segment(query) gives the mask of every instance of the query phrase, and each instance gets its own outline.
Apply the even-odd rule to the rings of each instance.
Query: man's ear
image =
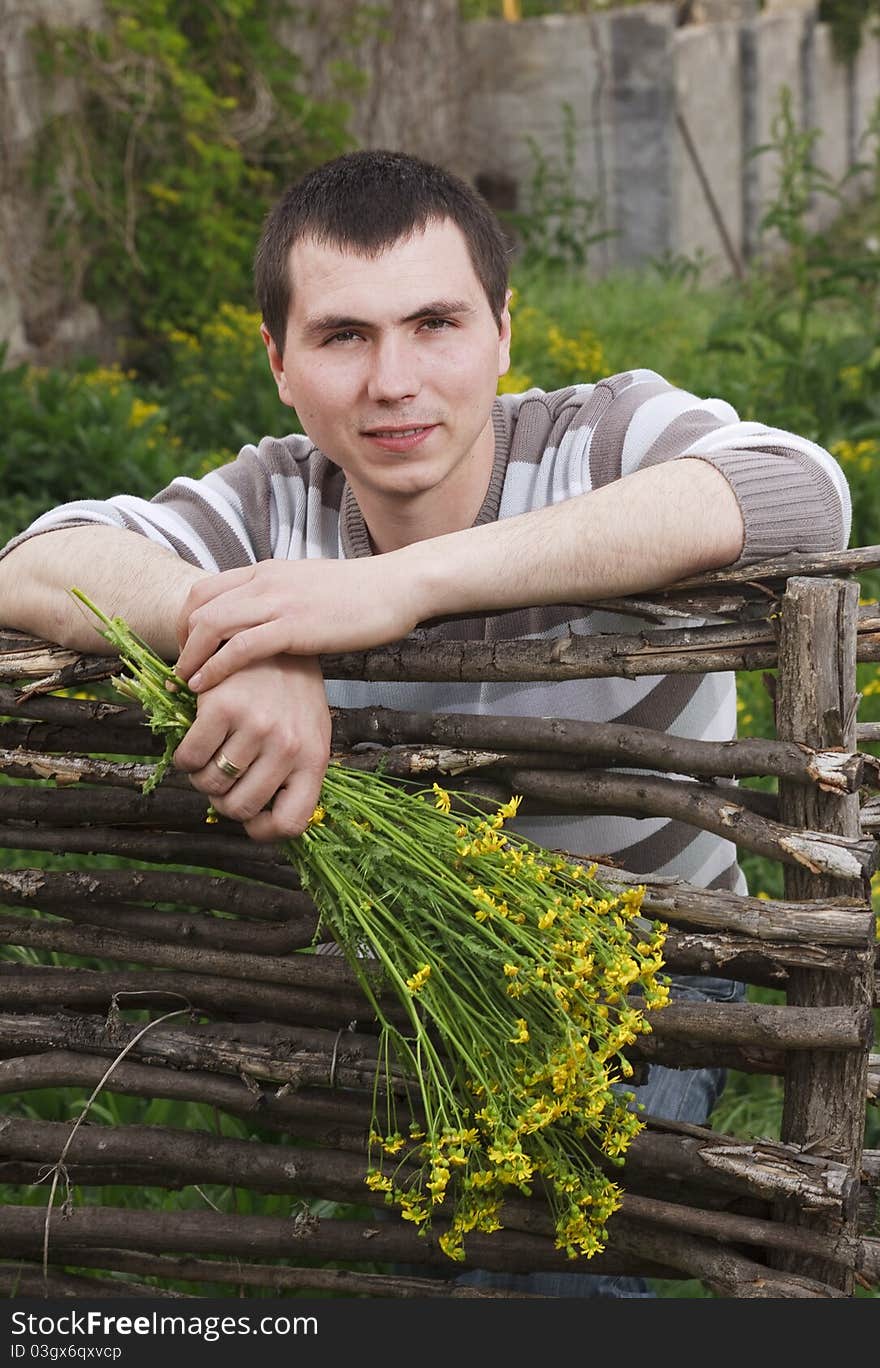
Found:
[[[512,297],[512,291],[508,289],[499,322],[499,366],[498,373],[499,377],[508,372],[510,366],[511,327],[510,308],[510,301]]]
[[[280,400],[287,406],[293,407],[286,375],[284,370],[283,359],[266,325],[262,323],[260,329],[261,334],[267,353],[269,364],[278,389]]]

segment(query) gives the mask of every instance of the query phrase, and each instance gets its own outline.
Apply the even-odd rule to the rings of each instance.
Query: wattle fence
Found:
[[[459,1287],[437,1240],[445,1226],[438,1216],[427,1239],[387,1212],[364,1184],[377,1040],[356,979],[342,957],[309,954],[318,916],[290,866],[270,847],[256,846],[231,822],[205,826],[205,800],[174,774],[146,798],[140,789],[159,747],[136,708],[87,695],[116,665],[3,631],[0,645],[0,848],[0,942],[13,950],[0,959],[0,1180],[16,1198],[0,1208],[0,1289],[11,1295],[186,1295],[317,1290],[348,1296],[506,1296]],[[402,713],[380,708],[334,712],[334,756],[405,779],[447,779],[488,796],[524,795],[523,813],[560,810],[675,817],[784,865],[784,899],[738,896],[602,866],[604,881],[646,882],[645,914],[669,924],[665,958],[670,973],[714,973],[785,991],[785,1004],[672,1001],[629,1050],[631,1059],[679,1067],[711,1065],[781,1077],[785,1089],[780,1141],[745,1139],[651,1117],[616,1176],[625,1191],[603,1254],[576,1264],[555,1248],[550,1210],[539,1193],[505,1203],[502,1231],[466,1239],[467,1268],[635,1273],[669,1279],[698,1278],[719,1297],[840,1297],[880,1285],[880,1150],[863,1149],[866,1110],[880,1092],[880,1055],[874,1054],[877,945],[869,882],[878,860],[880,761],[866,750],[880,728],[857,722],[856,661],[880,661],[880,605],[860,604],[858,574],[880,567],[878,546],[813,558],[799,556],[711,576],[612,607],[639,620],[632,635],[397,646],[322,660],[328,678],[521,681],[725,670],[774,670],[776,737],[695,743],[638,727],[557,720]],[[140,1098],[204,1104],[216,1131],[152,1125],[35,1119],[30,1094],[61,1087]],[[289,1199],[287,1216],[253,1215],[244,1209],[135,1209],[98,1200],[116,1185],[177,1190],[218,1183]],[[225,1136],[222,1117],[244,1119],[254,1138]],[[774,793],[731,784],[747,776],[773,777]]]

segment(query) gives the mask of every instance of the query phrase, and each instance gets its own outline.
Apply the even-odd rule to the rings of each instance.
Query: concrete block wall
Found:
[[[613,226],[616,230],[616,264],[625,268],[653,256],[663,257],[675,249],[675,193],[673,171],[675,152],[675,103],[672,55],[675,32],[675,9],[670,4],[650,4],[605,15],[610,41],[610,95],[614,173],[611,207]]]
[[[30,0],[5,7],[0,0],[0,343],[6,343],[6,365],[25,359],[64,355],[95,344],[101,336],[101,321],[96,310],[84,302],[53,267],[49,248],[46,194],[35,188],[29,166],[40,132],[49,118],[64,114],[76,102],[76,89],[70,79],[48,83],[40,76],[29,34],[36,23],[79,23],[98,28],[102,20],[101,0],[68,0],[62,8],[53,0]],[[52,190],[69,191],[70,187],[58,184]]]
[[[744,114],[740,66],[740,27],[734,22],[726,22],[684,27],[675,37],[674,85],[677,113],[675,140],[675,249],[679,254],[711,263],[714,276],[741,272],[744,255],[744,208],[742,190]],[[705,79],[708,71],[714,72],[714,80]]]
[[[774,152],[758,152],[772,140],[780,115],[780,94],[785,86],[790,91],[792,114],[799,125],[804,127],[809,86],[809,43],[814,20],[811,11],[798,8],[761,15],[741,29],[741,74],[744,119],[743,142],[743,228],[745,256],[754,256],[762,245],[762,219],[778,182],[778,158]]]
[[[563,104],[575,110],[576,148],[574,194],[602,200],[607,227],[614,233],[601,254],[591,253],[591,267],[602,271],[669,255],[701,256],[707,264],[707,278],[721,278],[758,254],[775,250],[774,234],[762,231],[762,220],[778,185],[778,158],[771,152],[754,152],[772,140],[783,87],[790,89],[793,115],[800,129],[817,127],[816,161],[837,182],[867,149],[861,141],[880,98],[880,40],[867,35],[856,61],[845,65],[834,55],[828,26],[817,22],[817,3],[779,1],[758,14],[748,4],[735,11],[737,17],[676,27],[674,4],[654,3],[609,13],[533,19],[514,24],[486,20],[467,25],[462,48],[462,135],[456,167],[487,191],[499,208],[528,208],[530,169],[527,134],[536,140],[545,158],[560,163]],[[836,213],[833,199],[820,196],[814,200],[811,222],[818,228]]]
[[[585,199],[598,201],[597,231],[607,227],[613,204],[615,176],[614,118],[611,100],[610,27],[589,16],[553,15],[534,26],[487,19],[462,26],[461,142],[445,163],[477,184],[497,210],[526,209],[536,163],[532,142],[552,161],[561,164],[564,158],[565,105],[571,108],[576,132],[573,191]],[[597,245],[589,259],[601,269],[610,266],[617,256],[607,241]]]
[[[815,163],[836,181],[840,181],[852,164],[853,76],[851,68],[836,57],[833,50],[830,26],[826,24],[816,25],[813,35],[813,64],[811,98],[807,101],[806,117],[809,125],[818,128],[820,135],[815,146]]]

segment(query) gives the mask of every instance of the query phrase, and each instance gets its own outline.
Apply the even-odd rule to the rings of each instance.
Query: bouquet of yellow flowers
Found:
[[[516,796],[490,816],[469,797],[439,787],[413,794],[379,773],[355,771],[334,763],[327,770],[318,805],[304,834],[285,843],[285,852],[352,967],[375,1014],[379,1039],[366,1183],[424,1231],[440,1206],[451,1221],[439,1242],[450,1259],[463,1259],[466,1232],[500,1229],[505,1197],[540,1188],[553,1211],[557,1246],[574,1258],[602,1251],[607,1219],[620,1204],[621,1190],[604,1172],[603,1158],[618,1164],[643,1123],[618,1084],[633,1074],[624,1049],[649,1028],[640,1008],[660,1008],[669,998],[661,967],[665,925],[640,918],[643,886],[610,892],[596,878],[597,866],[584,867],[504,829],[521,802]],[[185,684],[120,618],[109,619],[78,590],[72,591],[103,623],[103,633],[125,663],[129,676],[113,682],[142,705],[152,728],[166,737],[165,752],[148,784],[155,787],[195,715],[196,700]],[[639,1007],[626,997],[632,989],[642,994]],[[386,1011],[389,994],[400,1010]]]

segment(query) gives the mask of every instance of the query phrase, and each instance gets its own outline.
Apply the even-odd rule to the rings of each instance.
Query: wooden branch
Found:
[[[257,1017],[262,1021],[335,1027],[354,1019],[366,1009],[363,999],[332,992],[187,973],[118,972],[50,966],[28,967],[0,963],[0,993],[5,1011],[70,1010],[105,1013],[115,1001],[121,1009],[188,1005],[195,1012],[220,1018]]]
[[[647,889],[641,909],[645,916],[693,928],[738,933],[763,941],[801,941],[829,945],[850,945],[866,948],[874,945],[874,914],[866,898],[838,897],[790,902],[772,899],[759,899],[721,890],[702,889],[669,876],[645,876],[601,863],[597,877],[606,885],[626,887],[641,883]]]
[[[862,879],[874,871],[878,856],[876,843],[868,838],[830,834],[820,829],[804,829],[782,825],[748,810],[734,798],[736,789],[721,793],[704,784],[645,776],[622,776],[611,771],[575,776],[564,774],[546,775],[534,770],[511,770],[507,776],[515,792],[552,802],[570,811],[586,808],[621,815],[658,815],[674,818],[734,841],[742,848],[837,879]]]
[[[780,584],[791,576],[837,576],[856,575],[880,567],[880,546],[871,546],[824,553],[792,553],[743,566],[722,569],[679,581],[667,591],[673,594],[684,594],[689,590],[724,585],[737,585],[758,587],[758,582],[776,582]]]
[[[722,743],[680,738],[646,728],[576,720],[404,712],[379,707],[357,709],[332,709],[334,751],[341,755],[360,743],[380,744],[401,762],[400,748],[412,745],[426,753],[436,749],[435,767],[453,772],[461,762],[455,752],[477,751],[497,753],[493,764],[512,763],[507,755],[542,753],[540,767],[549,767],[555,754],[556,763],[578,768],[581,760],[593,765],[627,765],[709,777],[784,776],[840,792],[854,792],[861,786],[865,763],[875,770],[880,763],[873,756],[836,749],[817,751],[796,744],[746,737]],[[91,751],[146,755],[161,754],[161,740],[148,730],[141,710],[110,709],[110,705],[46,697],[40,702],[72,703],[84,709],[82,718],[68,712],[66,726],[60,720],[0,723],[0,767],[9,772],[16,758],[11,752],[34,752],[33,765],[56,766],[59,761],[46,759],[46,753],[64,753],[69,760]],[[120,767],[96,762],[80,771],[79,776],[97,782]],[[34,703],[16,704],[11,691],[0,688],[0,711],[4,694],[8,713],[34,709]],[[141,784],[149,770],[131,774],[134,781]]]
[[[153,908],[158,902],[232,913],[239,918],[286,923],[314,927],[315,907],[307,893],[232,878],[175,871],[130,869],[53,870],[33,868],[18,870],[0,870],[0,903],[52,910],[55,915],[66,915],[55,908],[82,902],[131,908],[144,904]],[[217,925],[230,926],[227,919]]]
[[[292,867],[280,856],[276,847],[261,846],[245,837],[223,836],[199,832],[172,834],[118,830],[98,827],[59,827],[19,825],[14,822],[0,822],[0,850],[40,850],[63,854],[107,854],[161,865],[182,864],[218,870],[288,889],[298,889],[299,881]]]
[[[667,1176],[706,1192],[719,1191],[737,1196],[750,1195],[765,1201],[784,1192],[803,1205],[839,1217],[850,1208],[859,1188],[845,1167],[817,1155],[801,1154],[796,1148],[769,1141],[744,1142],[704,1128],[648,1117],[647,1128],[634,1139],[619,1177],[628,1190]],[[300,1136],[363,1155],[370,1123],[371,1105],[366,1095],[342,1095],[307,1089],[277,1097],[234,1080],[195,1072],[185,1073],[123,1061],[114,1072],[107,1090],[148,1098],[160,1097],[201,1102],[249,1119],[259,1118],[261,1129],[287,1129]],[[0,1093],[72,1085],[93,1088],[107,1067],[103,1058],[58,1051],[50,1054],[0,1062]],[[873,1208],[865,1217],[873,1222]]]
[[[703,1042],[708,1044],[753,1046],[791,1051],[836,1050],[867,1051],[873,1039],[873,1019],[870,1006],[819,1007],[801,1008],[773,1004],[678,1001],[673,999],[665,1008],[644,1014],[651,1027],[651,1036],[638,1038],[639,1049],[653,1038],[665,1041]],[[637,1006],[638,998],[630,998],[629,1002]]]
[[[860,1255],[857,1265],[857,1271],[861,1276],[862,1283],[867,1286],[880,1287],[880,1240],[876,1237],[868,1237],[861,1240]]]
[[[666,970],[677,974],[718,975],[765,987],[785,987],[792,968],[833,970],[840,973],[853,974],[863,972],[866,959],[878,951],[837,948],[813,944],[757,941],[746,936],[669,931],[665,936],[663,954]]]
[[[286,955],[311,946],[316,922],[315,914],[305,921],[276,924],[248,923],[202,913],[186,914],[179,912],[151,911],[139,904],[94,902],[37,904],[36,911],[92,928],[104,927],[111,932],[163,943],[168,946],[179,945],[255,955]],[[0,908],[0,919],[6,914]]]
[[[670,1063],[676,1068],[718,1064],[747,1071],[780,1072],[786,1051],[858,1050],[873,1025],[869,1009],[814,1008],[804,1012],[760,1004],[674,1003],[659,1012],[647,1014],[653,1032],[642,1036],[626,1051],[634,1059]],[[210,1027],[184,1028],[157,1027],[132,1047],[133,1058],[163,1063],[173,1068],[197,1069],[301,1087],[308,1084],[372,1089],[375,1079],[376,1037],[343,1030],[337,1032],[292,1026],[258,1026],[239,1023],[223,1037]],[[60,1012],[50,1017],[29,1013],[0,1015],[0,1055],[21,1055],[62,1048],[114,1056],[133,1040],[139,1028],[126,1022]]]
[[[323,1088],[305,1088],[295,1091],[265,1088],[241,1079],[198,1070],[178,1071],[164,1066],[133,1062],[130,1055],[115,1067],[107,1091],[150,1099],[161,1097],[174,1101],[203,1103],[278,1133],[296,1135],[333,1146],[363,1151],[369,1129],[371,1109],[369,1098],[361,1094],[345,1094]],[[63,1045],[50,1048],[49,1053],[0,1060],[0,1095],[17,1094],[40,1088],[76,1086],[91,1090],[107,1071],[107,1057],[64,1049]]]
[[[139,735],[145,731],[153,738],[145,722],[145,714],[139,705],[130,702],[36,694],[23,697],[21,691],[0,685],[0,715],[26,718],[73,727],[89,724],[128,731]],[[5,637],[0,631],[0,642]],[[0,655],[4,650],[0,644]]]
[[[189,1295],[166,1289],[157,1289],[127,1280],[85,1277],[53,1270],[45,1274],[41,1264],[19,1261],[14,1263],[0,1262],[0,1289],[11,1297],[50,1298],[139,1297],[157,1297],[172,1299],[182,1299]]]
[[[226,1185],[233,1174],[236,1185],[261,1192],[325,1197],[329,1199],[382,1206],[385,1200],[366,1189],[365,1180],[368,1164],[366,1146],[358,1155],[324,1148],[261,1143],[253,1139],[241,1140],[214,1136],[204,1131],[140,1125],[110,1126],[92,1124],[79,1127],[63,1160],[73,1183],[79,1184],[78,1165],[132,1165],[152,1174],[151,1185],[158,1187],[216,1183]],[[71,1132],[71,1123],[42,1121],[12,1117],[0,1117],[0,1158],[31,1161],[52,1166],[64,1149]]]
[[[44,919],[15,917],[0,910],[0,944],[25,945],[51,951],[183,970],[238,981],[241,987],[249,983],[270,983],[328,991],[340,1000],[343,1011],[356,992],[363,1011],[367,1006],[355,977],[341,956],[292,954],[284,958],[271,955],[246,954],[202,948],[171,945],[139,939],[107,929],[50,922]],[[371,963],[365,962],[365,969],[370,971]]]
[[[37,688],[31,686],[19,692],[26,695],[32,692],[47,692],[89,681],[108,678],[119,669],[119,657],[85,655],[41,640],[25,633],[0,629],[0,678],[7,680],[37,680]]]
[[[367,1222],[316,1219],[303,1212],[293,1217],[260,1217],[204,1211],[139,1211],[110,1207],[75,1207],[65,1219],[52,1216],[49,1246],[56,1258],[67,1249],[118,1245],[161,1254],[226,1254],[245,1260],[256,1256],[320,1262],[343,1260],[378,1263],[402,1262],[435,1268],[451,1277],[469,1266],[506,1271],[530,1272],[541,1269],[573,1272],[573,1263],[546,1238],[504,1230],[491,1235],[469,1236],[467,1243],[468,1261],[454,1265],[440,1250],[438,1240],[448,1224],[439,1220],[428,1236],[421,1236],[402,1220]],[[41,1245],[45,1212],[38,1208],[9,1206],[0,1208],[0,1239],[8,1252],[36,1253]],[[608,1254],[581,1263],[576,1272],[635,1271],[633,1259]]]
[[[66,755],[56,756],[43,752],[0,749],[0,771],[14,778],[51,780],[63,788],[83,783],[135,791],[137,797],[113,798],[112,794],[77,789],[75,799],[57,800],[50,790],[13,790],[0,814],[34,820],[44,815],[68,821],[70,809],[82,813],[82,821],[103,822],[117,810],[119,822],[174,827],[201,827],[208,807],[204,798],[194,792],[184,776],[171,774],[147,799],[140,794],[152,767]],[[389,776],[426,784],[430,778],[478,773],[503,784],[509,771],[525,761],[526,753],[506,753],[419,746],[385,748],[373,747],[366,751],[335,753],[333,759],[350,769],[373,772],[380,770]],[[772,819],[778,815],[776,795],[737,787],[737,802],[749,809]],[[555,754],[529,753],[528,763],[546,770],[578,769],[578,763]],[[620,775],[617,785],[639,806],[639,792]],[[730,787],[704,785],[707,790],[726,800],[731,793]],[[547,809],[547,802],[528,802],[524,811],[535,813]],[[588,785],[594,770],[579,769]],[[235,830],[235,823],[222,822],[224,829]],[[551,811],[560,805],[549,799]]]
[[[376,1074],[377,1038],[347,1030],[336,1032],[314,1028],[295,1028],[274,1028],[279,1044],[217,1038],[202,1026],[188,1029],[160,1026],[136,1042],[130,1054],[145,1061],[160,1061],[170,1068],[193,1068],[298,1087],[309,1085],[372,1089]],[[0,1053],[35,1053],[53,1047],[81,1049],[114,1057],[135,1039],[142,1027],[114,1018],[107,1020],[71,1013],[60,1013],[51,1018],[25,1014],[0,1016]],[[393,1066],[389,1072],[394,1086],[402,1076]],[[243,1037],[247,1033],[244,1024],[236,1028]]]
[[[761,775],[784,776],[841,792],[854,792],[862,782],[864,755],[834,750],[819,752],[799,745],[746,737],[728,742],[708,742],[670,736],[665,732],[621,724],[588,722],[568,719],[402,712],[378,707],[357,709],[331,709],[334,747],[340,748],[368,742],[394,747],[411,744],[459,749],[466,748],[508,752],[540,751],[588,760],[592,766],[618,764],[693,775],[741,777]]]
[[[782,602],[779,668],[776,696],[777,730],[780,738],[801,740],[820,748],[828,744],[855,746],[858,585],[838,580],[790,579]],[[868,1055],[873,1035],[860,1051],[832,1052],[814,1057],[789,1055],[786,1068],[782,1125],[782,1139],[806,1147],[819,1146],[858,1172],[863,1144],[864,1119],[859,1101],[868,1090]],[[873,1002],[874,958],[868,955],[861,975],[838,975],[828,971],[792,970],[787,992],[788,1003],[826,1010],[835,1003],[863,1010]],[[806,825],[853,838],[860,830],[858,799],[855,795],[832,799],[816,790],[780,780],[780,800],[784,819],[794,826]],[[822,1259],[803,1259],[782,1255],[778,1261],[784,1268],[826,1280],[851,1294],[854,1279]],[[821,896],[833,890],[828,878],[810,878],[805,870],[787,869],[784,888],[788,897]],[[782,1201],[777,1214],[784,1221],[820,1232],[828,1228],[821,1216],[810,1216]],[[868,896],[863,874],[856,876],[842,891]],[[852,1222],[844,1230],[851,1235]]]
[[[451,1280],[403,1275],[353,1272],[345,1269],[283,1266],[168,1256],[134,1252],[127,1248],[105,1249],[70,1248],[63,1262],[79,1267],[93,1267],[107,1271],[122,1271],[148,1277],[214,1286],[267,1288],[279,1293],[291,1291],[312,1291],[351,1296],[370,1296],[386,1298],[521,1299],[534,1300],[536,1295],[513,1290],[462,1286]]]
[[[648,629],[636,634],[559,637],[552,639],[509,639],[491,642],[404,642],[363,652],[320,656],[324,677],[380,681],[489,682],[534,682],[584,678],[622,677],[633,678],[649,675],[768,669],[778,664],[773,627],[762,622],[682,629]],[[71,665],[71,652],[42,643],[29,652],[5,652],[0,637],[0,678],[34,680],[23,693],[26,698],[88,680],[109,678],[119,662],[84,656]],[[859,660],[880,659],[880,633],[867,622],[859,634]]]
[[[363,1259],[367,1231],[371,1261],[407,1262],[456,1272],[468,1267],[520,1272],[555,1270],[597,1273],[632,1270],[647,1261],[710,1281],[727,1296],[834,1296],[834,1290],[819,1282],[777,1272],[718,1245],[717,1241],[616,1216],[609,1228],[608,1252],[575,1264],[555,1249],[549,1238],[506,1229],[489,1236],[471,1235],[466,1239],[466,1264],[450,1266],[436,1244],[447,1223],[437,1220],[429,1233],[420,1236],[401,1221],[385,1221],[370,1225],[340,1220],[324,1221],[304,1216],[295,1218],[232,1216],[214,1212],[144,1212],[105,1207],[78,1207],[50,1224],[50,1248],[57,1257],[64,1249],[122,1244],[149,1252],[221,1253],[239,1256],[304,1257],[317,1261]],[[0,1233],[8,1250],[26,1253],[36,1249],[46,1215],[37,1207],[0,1207]]]
[[[142,757],[162,755],[164,747],[160,737],[150,731],[143,720],[138,728],[118,725],[112,719],[107,722],[88,721],[72,725],[26,720],[7,721],[0,724],[0,744],[5,752],[19,751],[53,755],[57,761],[59,755],[69,757],[86,755],[92,752]],[[12,754],[4,763],[4,769],[15,759]]]
[[[88,787],[71,789],[62,785],[56,788],[33,788],[22,786],[0,786],[0,822],[13,821],[19,822],[46,821],[58,826],[114,825],[145,825],[164,831],[180,831],[190,827],[198,831],[204,831],[209,804],[208,798],[189,787],[163,786],[150,794]],[[228,821],[218,822],[218,835],[240,831],[240,825]]]
[[[764,1202],[785,1195],[803,1208],[822,1211],[839,1220],[853,1213],[860,1194],[859,1182],[846,1166],[820,1155],[806,1154],[794,1146],[763,1139],[747,1141],[688,1123],[645,1115],[646,1129],[635,1138],[627,1152],[622,1181],[627,1187],[644,1176],[653,1181],[663,1174],[701,1189],[720,1189],[732,1195],[754,1197]]]

